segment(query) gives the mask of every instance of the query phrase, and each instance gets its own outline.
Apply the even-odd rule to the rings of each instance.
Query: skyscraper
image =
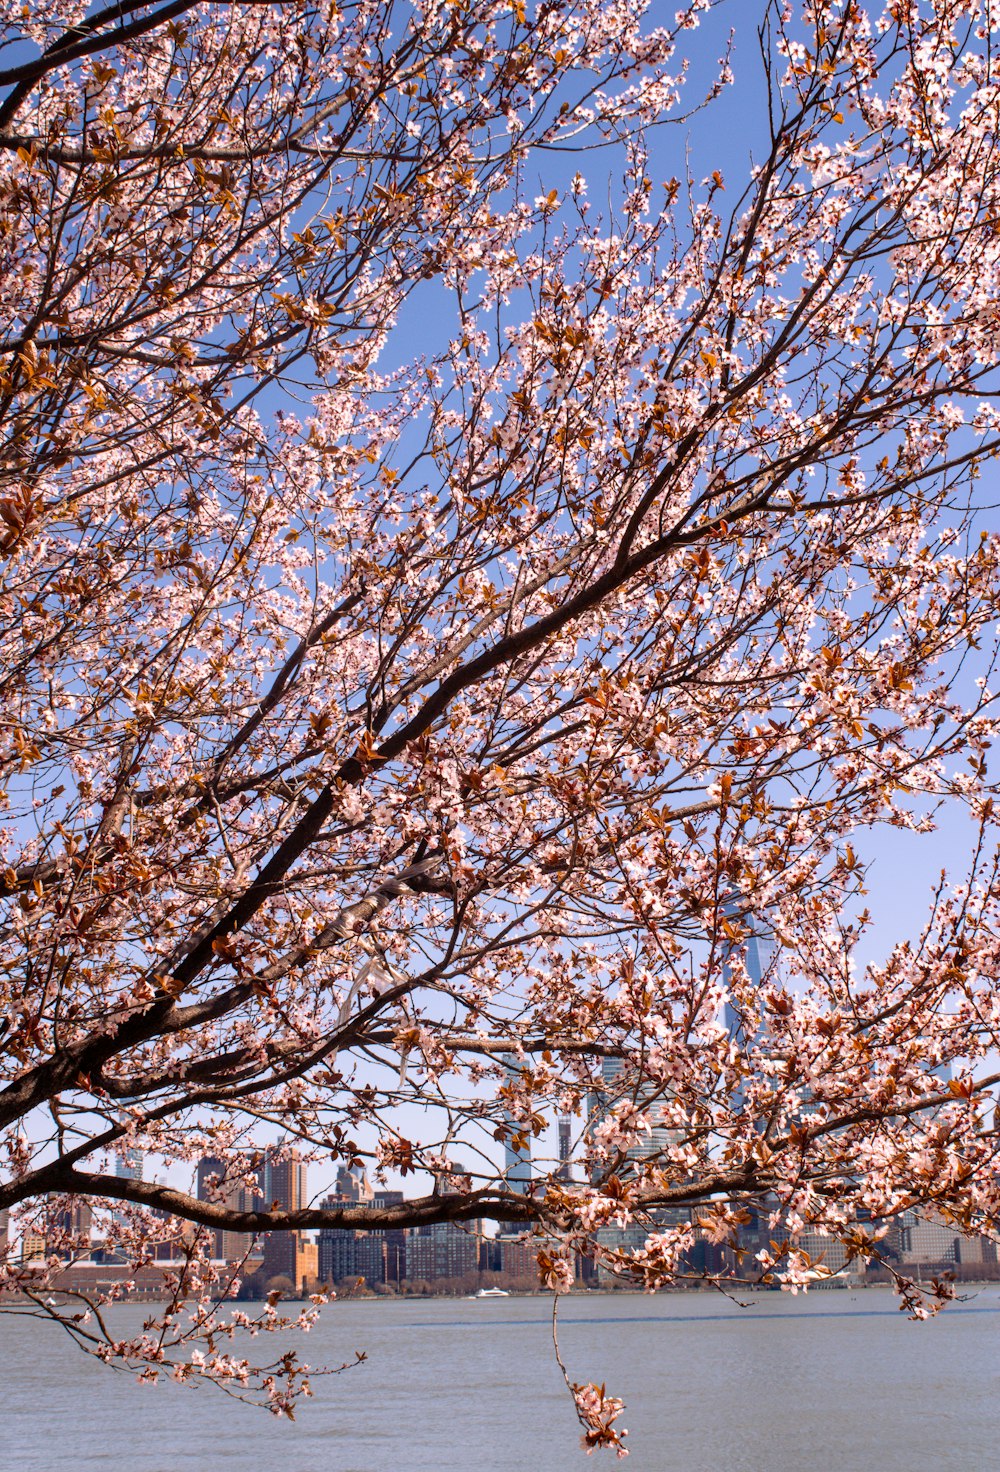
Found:
[[[558,1122],[558,1152],[559,1166],[557,1172],[557,1179],[567,1183],[573,1180],[572,1164],[572,1122],[569,1115],[560,1115]]]
[[[22,1232],[20,1243],[21,1262],[25,1264],[32,1262],[44,1262],[46,1258],[46,1239],[43,1233],[33,1230]]]
[[[143,1152],[136,1147],[126,1147],[122,1152],[116,1155],[114,1165],[115,1177],[124,1180],[143,1181],[144,1162]],[[120,1225],[127,1221],[127,1217],[124,1211],[119,1208],[112,1212],[113,1220]]]
[[[602,1087],[591,1096],[591,1129],[593,1129],[618,1107],[632,1102],[634,1097],[635,1107],[651,1119],[651,1128],[642,1134],[626,1152],[626,1160],[634,1162],[667,1155],[674,1132],[657,1121],[661,1116],[663,1104],[662,1092],[651,1085],[644,1085],[637,1090],[626,1073],[624,1060],[617,1057],[603,1057],[601,1066]]]
[[[247,1183],[245,1177],[235,1177],[233,1165],[228,1167],[217,1157],[205,1156],[199,1162],[197,1174],[197,1194],[199,1200],[216,1202],[238,1212],[255,1210],[260,1200],[257,1189]],[[253,1235],[232,1231],[226,1228],[212,1228],[210,1252],[213,1258],[227,1262],[240,1262],[245,1258],[253,1243]]]
[[[756,993],[760,991],[767,982],[778,977],[778,950],[772,931],[763,916],[743,917],[743,923],[749,926],[749,933],[742,943],[745,947],[745,967],[748,978]],[[756,1025],[747,1034],[747,1020],[732,998],[731,989],[734,974],[728,960],[724,963],[722,980],[728,994],[725,1004],[725,1024],[730,1036],[745,1048],[753,1044],[758,1032]]]
[[[430,1224],[410,1230],[406,1236],[406,1277],[411,1280],[433,1281],[445,1278],[462,1278],[478,1271],[484,1233],[482,1219],[458,1223],[447,1221]],[[457,1183],[440,1185],[440,1195],[453,1195],[464,1189]],[[468,1178],[461,1166],[453,1162],[449,1171],[453,1178]]]
[[[318,1241],[318,1270],[321,1281],[329,1283],[349,1279],[363,1278],[368,1284],[397,1282],[406,1276],[406,1231],[401,1228],[366,1230],[325,1227],[320,1230]],[[338,1173],[337,1192],[323,1200],[322,1206],[328,1209],[346,1205],[358,1205],[380,1209],[403,1201],[402,1191],[372,1191],[362,1168],[351,1171],[343,1169]]]
[[[406,1253],[407,1231],[401,1227],[370,1232],[368,1267],[374,1273],[381,1273],[380,1277],[364,1274],[369,1281],[380,1281],[390,1283],[401,1282],[406,1276]],[[372,1204],[377,1209],[403,1203],[403,1192],[396,1190],[383,1190],[375,1193]]]
[[[303,1207],[307,1198],[306,1188],[307,1168],[299,1152],[295,1149],[279,1145],[265,1155],[261,1173],[261,1190],[265,1209],[299,1210]]]
[[[291,1211],[302,1209],[307,1199],[306,1184],[306,1165],[296,1149],[279,1145],[267,1153],[262,1167],[261,1180],[264,1209]],[[305,1243],[301,1232],[294,1230],[275,1230],[266,1235],[261,1272],[265,1282],[275,1277],[288,1278],[294,1286],[299,1287],[301,1261]]]
[[[759,1010],[759,997],[767,983],[779,980],[781,975],[778,949],[773,933],[765,916],[740,914],[735,904],[731,902],[724,907],[724,914],[738,919],[742,930],[746,932],[739,940],[732,941],[722,969],[722,981],[727,993],[723,1021],[730,1038],[746,1059],[747,1077],[751,1076],[750,1050],[763,1038],[764,1029]],[[743,1004],[732,995],[735,979],[729,956],[741,946],[744,951],[744,965],[747,978],[754,995]],[[733,1113],[742,1114],[746,1098],[745,1082],[741,1080],[730,1096]],[[750,1005],[754,1011],[748,1015]]]
[[[364,1168],[361,1164],[351,1167],[341,1166],[338,1170],[335,1192],[333,1198],[339,1204],[367,1204],[371,1202],[373,1193]]]
[[[506,1128],[504,1143],[505,1158],[504,1179],[509,1190],[527,1195],[531,1188],[532,1172],[532,1159],[530,1142],[521,1124],[506,1110],[503,1117]],[[511,1054],[506,1054],[503,1060],[511,1082],[515,1081],[520,1071],[516,1058]]]
[[[143,1180],[144,1160],[143,1152],[135,1147],[128,1147],[115,1158],[115,1174],[117,1178],[139,1181]]]
[[[589,1128],[594,1131],[611,1115],[632,1106],[647,1116],[650,1125],[625,1152],[624,1161],[612,1160],[602,1167],[596,1167],[595,1175],[604,1174],[612,1165],[619,1175],[640,1174],[645,1166],[668,1162],[672,1143],[677,1139],[676,1131],[662,1123],[664,1091],[652,1082],[642,1083],[634,1079],[624,1060],[614,1057],[604,1057],[601,1068],[602,1086],[592,1093]],[[596,1237],[598,1244],[613,1253],[632,1254],[643,1247],[650,1233],[660,1226],[675,1224],[686,1217],[684,1211],[676,1208],[659,1208],[644,1212],[626,1226],[609,1225],[599,1228]],[[612,1281],[616,1275],[606,1263],[596,1270],[598,1281]],[[584,1276],[593,1275],[592,1267]]]
[[[359,1248],[363,1233],[348,1228],[322,1227],[318,1235],[318,1274],[322,1283],[329,1284],[369,1276],[362,1270]],[[326,1211],[347,1204],[358,1204],[338,1192],[322,1199],[320,1205]]]
[[[65,1260],[88,1256],[90,1249],[90,1236],[93,1214],[90,1203],[84,1199],[77,1199],[72,1206],[53,1213],[49,1222],[49,1230],[54,1240],[52,1251]]]

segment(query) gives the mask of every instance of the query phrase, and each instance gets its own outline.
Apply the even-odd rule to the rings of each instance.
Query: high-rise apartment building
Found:
[[[82,1198],[74,1202],[72,1206],[52,1213],[49,1218],[49,1229],[52,1239],[52,1251],[64,1260],[77,1259],[88,1256],[90,1249],[90,1236],[93,1214],[91,1204]]]
[[[307,1202],[306,1165],[298,1151],[293,1148],[279,1145],[266,1154],[261,1171],[261,1192],[264,1209],[294,1211],[302,1209]],[[301,1286],[303,1278],[309,1275],[309,1254],[304,1251],[307,1245],[302,1233],[296,1230],[277,1230],[268,1233],[264,1243],[261,1273],[265,1283],[276,1277],[286,1278],[297,1288]]]
[[[380,1281],[386,1283],[398,1283],[406,1277],[406,1255],[407,1231],[402,1228],[388,1228],[367,1233],[367,1252],[365,1276],[367,1281]],[[403,1202],[403,1192],[396,1190],[375,1191],[372,1204],[377,1210]]]
[[[600,1084],[590,1095],[589,1131],[596,1132],[610,1116],[626,1114],[633,1108],[646,1117],[646,1126],[625,1151],[623,1160],[616,1161],[613,1152],[610,1161],[595,1170],[595,1176],[613,1166],[619,1174],[640,1173],[646,1164],[669,1160],[671,1148],[677,1133],[663,1122],[664,1094],[653,1082],[639,1080],[623,1059],[609,1056],[602,1059]],[[676,1209],[659,1208],[625,1227],[609,1226],[600,1228],[596,1235],[597,1242],[610,1252],[629,1254],[642,1248],[651,1232],[684,1219],[685,1213]],[[595,1275],[601,1281],[610,1279],[614,1274],[606,1259]],[[580,1277],[589,1281],[595,1276],[594,1266],[581,1266]]]
[[[449,1278],[461,1278],[478,1271],[482,1233],[482,1223],[478,1221],[460,1223],[442,1222],[411,1229],[406,1238],[406,1277],[411,1280],[434,1281]]]
[[[402,1228],[366,1231],[330,1227],[321,1229],[318,1241],[318,1271],[321,1282],[335,1282],[347,1279],[363,1279],[367,1284],[400,1282],[406,1275],[406,1251],[407,1231]],[[325,1208],[354,1204],[380,1209],[403,1201],[403,1193],[399,1191],[379,1191],[372,1194],[369,1189],[368,1195],[357,1200],[341,1193],[325,1198],[321,1204]]]
[[[318,1233],[318,1275],[321,1282],[330,1284],[366,1276],[361,1270],[358,1247],[362,1234],[356,1230],[323,1226]],[[321,1208],[328,1210],[351,1203],[338,1193],[324,1198],[320,1203]]]
[[[258,1208],[261,1200],[259,1187],[256,1181],[248,1182],[245,1175],[235,1175],[235,1164],[227,1165],[216,1157],[206,1156],[199,1163],[197,1173],[197,1194],[199,1200],[212,1201],[238,1211],[251,1211]],[[253,1246],[253,1235],[222,1228],[213,1228],[211,1239],[211,1256],[217,1260],[235,1264],[243,1261]]]
[[[45,1235],[35,1230],[30,1230],[22,1233],[20,1241],[20,1253],[22,1265],[34,1262],[43,1262],[46,1258],[47,1253]]]
[[[478,1219],[460,1223],[441,1222],[410,1229],[406,1237],[406,1279],[430,1281],[464,1277],[479,1270],[484,1238],[483,1222]],[[459,1184],[441,1186],[441,1195],[462,1193]],[[465,1174],[461,1167],[453,1163],[450,1172],[452,1178],[464,1178]]]
[[[261,1192],[265,1209],[299,1210],[303,1208],[307,1199],[306,1183],[307,1179],[307,1166],[296,1149],[279,1145],[266,1153],[260,1172]]]

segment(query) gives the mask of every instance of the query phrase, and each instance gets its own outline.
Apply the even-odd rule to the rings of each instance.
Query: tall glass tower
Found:
[[[120,1179],[141,1181],[143,1177],[144,1160],[142,1151],[134,1147],[129,1147],[115,1158],[115,1175]]]
[[[557,1178],[561,1181],[567,1183],[572,1182],[573,1178],[572,1159],[572,1122],[569,1115],[560,1115],[558,1122],[558,1152],[559,1166],[557,1172]]]
[[[615,1057],[604,1057],[601,1065],[602,1089],[591,1098],[591,1127],[602,1122],[617,1103],[631,1099],[633,1091],[624,1077],[624,1061]],[[672,1131],[662,1124],[653,1123],[650,1131],[642,1136],[627,1152],[627,1160],[638,1161],[665,1155],[671,1143]],[[636,1103],[641,1110],[652,1115],[653,1120],[658,1119],[662,1099],[649,1097],[650,1089],[640,1090]]]
[[[128,1147],[121,1153],[116,1155],[114,1163],[115,1176],[119,1179],[139,1181],[143,1179],[144,1159],[143,1152],[137,1147]],[[119,1207],[112,1210],[112,1219],[121,1225],[127,1221],[127,1214]]]
[[[748,976],[755,990],[760,990],[766,981],[776,978],[778,962],[778,949],[772,932],[764,920],[757,916],[748,922],[744,916],[744,923],[749,923],[752,928],[745,942],[745,965]],[[725,1007],[725,1023],[730,1036],[743,1047],[751,1046],[757,1034],[757,1029],[748,1037],[746,1029],[746,1021],[734,1005],[731,996],[727,996]],[[727,961],[723,968],[723,982],[728,991],[733,977],[730,966]]]
[[[514,1138],[521,1133],[521,1127],[509,1112],[505,1111],[503,1116],[507,1131],[504,1148],[505,1152],[504,1179],[509,1190],[526,1195],[531,1190],[532,1173],[532,1160],[530,1143],[525,1136],[515,1145]],[[515,1080],[519,1071],[517,1060],[513,1054],[504,1056],[504,1063],[511,1081]]]

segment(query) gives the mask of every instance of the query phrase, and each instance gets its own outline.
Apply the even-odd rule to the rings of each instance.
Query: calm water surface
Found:
[[[907,1322],[884,1290],[813,1293],[805,1299],[767,1293],[743,1310],[715,1296],[573,1298],[562,1304],[560,1341],[572,1379],[604,1381],[626,1400],[632,1457],[622,1464],[605,1452],[587,1459],[552,1355],[548,1304],[544,1300],[343,1302],[331,1305],[301,1348],[310,1364],[344,1359],[362,1347],[370,1360],[342,1376],[318,1382],[294,1425],[229,1401],[217,1392],[169,1386],[143,1388],[90,1362],[49,1326],[0,1318],[0,1357],[4,1410],[0,1426],[0,1466],[4,1472],[194,1472],[579,1472],[620,1465],[634,1472],[893,1472],[995,1472],[1000,1462],[1000,1291],[994,1285],[926,1325]],[[117,1309],[122,1324],[141,1319],[142,1309]]]

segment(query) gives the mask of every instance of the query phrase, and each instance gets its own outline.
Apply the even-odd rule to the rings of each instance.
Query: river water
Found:
[[[4,1472],[446,1472],[572,1472],[622,1465],[634,1472],[892,1472],[992,1472],[1000,1466],[1000,1289],[992,1284],[927,1324],[905,1320],[888,1290],[824,1291],[801,1297],[763,1293],[746,1309],[713,1295],[571,1297],[560,1305],[560,1343],[572,1379],[601,1381],[626,1400],[631,1458],[621,1465],[606,1451],[587,1457],[551,1351],[549,1303],[544,1299],[355,1301],[331,1304],[300,1349],[310,1364],[343,1360],[364,1348],[369,1360],[343,1375],[316,1382],[316,1398],[302,1404],[295,1424],[230,1401],[212,1389],[145,1388],[88,1360],[49,1325],[0,1317],[0,1465]],[[144,1310],[129,1306],[115,1310],[122,1325],[140,1320]]]

